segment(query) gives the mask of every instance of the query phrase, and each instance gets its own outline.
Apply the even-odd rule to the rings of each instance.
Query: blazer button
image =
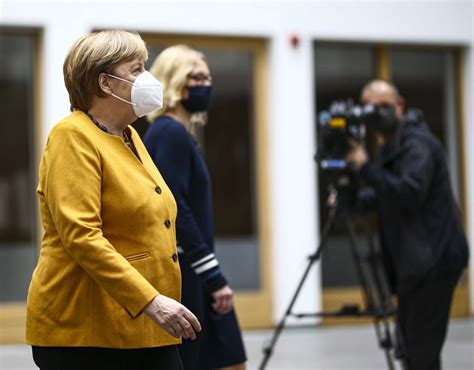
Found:
[[[166,228],[170,228],[171,227],[171,223],[170,220],[165,220],[164,224]]]
[[[156,186],[155,189],[156,193],[161,194],[162,193],[162,189],[158,186]]]
[[[179,261],[178,260],[178,256],[175,252],[172,256],[172,260],[175,262]]]

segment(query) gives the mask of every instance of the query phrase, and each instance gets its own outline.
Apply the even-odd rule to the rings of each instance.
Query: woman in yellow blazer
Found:
[[[182,369],[176,347],[183,338],[195,338],[200,326],[195,316],[179,303],[181,291],[180,271],[176,250],[175,222],[177,209],[173,196],[148,154],[136,131],[128,125],[137,118],[161,107],[162,89],[160,82],[143,69],[147,56],[146,46],[138,34],[124,31],[104,31],[87,35],[78,40],[67,55],[64,65],[64,78],[70,99],[72,112],[52,129],[40,164],[38,194],[44,232],[38,264],[34,272],[28,293],[26,341],[32,345],[34,360],[41,370],[104,369],[150,370],[157,369]]]

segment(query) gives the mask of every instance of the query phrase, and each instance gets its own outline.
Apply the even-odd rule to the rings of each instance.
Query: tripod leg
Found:
[[[374,294],[375,286],[373,273],[367,263],[363,259],[361,248],[358,244],[354,225],[347,213],[344,216],[346,227],[348,231],[352,255],[355,263],[355,268],[363,290],[365,303],[368,308],[373,309],[376,307],[380,307],[378,295]]]
[[[383,348],[389,369],[394,370],[394,361],[392,357],[393,342],[388,318],[393,312],[390,290],[380,263],[377,259],[379,257],[376,253],[372,238],[369,229],[368,224],[364,223],[365,232],[367,240],[367,250],[362,250],[358,245],[354,225],[346,213],[346,223],[350,238],[352,251],[356,264],[356,268],[365,296],[367,308],[373,311],[375,316],[374,325],[378,341],[381,348]]]
[[[305,271],[296,291],[293,296],[289,305],[283,317],[280,321],[276,329],[275,330],[269,346],[268,346],[263,349],[264,357],[259,367],[260,370],[266,369],[265,367],[270,358],[273,353],[273,349],[285,325],[287,317],[291,314],[293,307],[300,292],[304,283],[313,264],[316,259],[311,259]]]
[[[381,252],[374,243],[371,231],[368,223],[365,219],[364,228],[369,247],[370,265],[372,269],[375,280],[377,291],[380,296],[380,300],[382,304],[381,310],[385,315],[383,319],[384,334],[383,338],[380,334],[380,328],[378,332],[379,341],[385,350],[390,370],[393,366],[393,358],[400,360],[401,364],[403,370],[408,370],[406,359],[403,354],[403,340],[399,331],[399,327],[397,317],[395,319],[395,329],[393,335],[392,335],[388,316],[396,312],[392,298],[392,293],[387,278],[381,258]],[[397,351],[402,353],[402,357],[397,356]],[[394,356],[389,358],[393,352]]]
[[[378,319],[374,319],[374,325],[376,333],[380,346],[383,348],[387,362],[389,370],[393,370],[395,369],[391,351],[393,347],[393,343],[391,334],[390,330],[390,326],[387,318],[383,318],[383,326]]]
[[[258,370],[264,370],[272,354],[277,341],[285,325],[287,317],[291,315],[293,307],[308,275],[313,264],[321,255],[322,249],[327,239],[330,230],[333,224],[337,211],[337,207],[332,207],[330,210],[328,219],[324,227],[320,243],[315,253],[309,257],[309,262],[286,311],[283,317],[280,321],[273,334],[270,344],[263,349],[264,356]]]
[[[375,280],[376,287],[378,292],[380,296],[380,300],[382,304],[382,308],[385,312],[390,313],[394,312],[394,306],[392,300],[392,293],[389,284],[387,280],[387,275],[383,266],[381,252],[379,248],[377,248],[374,242],[371,230],[367,220],[364,220],[363,224],[366,237],[368,242],[369,254],[369,261]]]

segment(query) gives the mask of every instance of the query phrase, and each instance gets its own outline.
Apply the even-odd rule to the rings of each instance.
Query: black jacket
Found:
[[[382,148],[377,162],[366,162],[361,171],[361,175],[372,189],[359,194],[359,201],[362,206],[375,205],[378,211],[381,231],[381,244],[395,290],[406,291],[428,277],[434,277],[461,270],[467,265],[468,255],[468,247],[461,220],[460,213],[452,192],[444,150],[441,144],[424,123],[421,111],[409,110],[395,134],[394,140]]]

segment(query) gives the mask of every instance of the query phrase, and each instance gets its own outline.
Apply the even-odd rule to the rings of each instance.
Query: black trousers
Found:
[[[401,332],[403,343],[402,351],[406,358],[410,370],[441,370],[441,351],[446,337],[450,310],[454,289],[459,279],[461,271],[454,273],[449,273],[437,278],[429,278],[406,294],[399,294],[398,313],[398,328]]]
[[[151,370],[183,370],[182,364],[176,346],[169,346],[152,348],[132,349],[119,349],[88,347],[44,347],[32,346],[34,363],[42,370]]]

